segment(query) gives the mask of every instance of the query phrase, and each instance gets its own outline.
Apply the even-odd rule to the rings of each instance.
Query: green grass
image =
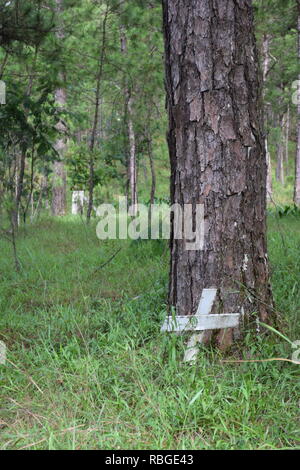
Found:
[[[221,364],[221,354],[209,349],[201,350],[196,366],[182,364],[185,338],[160,334],[160,327],[166,313],[165,305],[168,279],[168,250],[164,242],[98,241],[93,226],[87,228],[80,220],[67,218],[63,220],[44,219],[22,232],[18,241],[20,258],[23,268],[20,275],[14,272],[9,243],[0,239],[0,339],[6,343],[8,362],[0,366],[1,380],[0,449],[266,449],[299,448],[299,366],[283,362],[265,363]],[[300,221],[290,216],[281,220],[270,215],[269,241],[274,295],[283,319],[283,331],[292,341],[300,339],[299,317]],[[250,359],[281,357],[291,358],[292,350],[289,344],[274,334],[266,337],[249,332],[245,341],[233,355]],[[119,248],[123,248],[108,265],[99,269]]]

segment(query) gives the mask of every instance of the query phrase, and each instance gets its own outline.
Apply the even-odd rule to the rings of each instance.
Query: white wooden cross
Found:
[[[161,329],[162,332],[172,332],[183,333],[189,331],[199,331],[199,333],[192,336],[188,343],[184,359],[185,362],[191,362],[195,361],[198,353],[197,343],[202,343],[204,336],[204,332],[208,330],[224,329],[237,327],[239,324],[240,313],[226,314],[219,314],[215,315],[210,313],[214,303],[217,293],[217,289],[213,288],[203,290],[196,315],[190,316],[168,316],[165,321]]]

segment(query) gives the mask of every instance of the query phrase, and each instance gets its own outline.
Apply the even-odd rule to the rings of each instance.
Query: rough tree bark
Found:
[[[212,313],[231,313],[245,311],[245,318],[252,318],[252,313],[256,311],[256,319],[271,323],[272,309],[268,308],[272,301],[269,279],[266,240],[266,174],[267,170],[262,125],[261,81],[259,77],[257,52],[254,35],[252,4],[250,0],[237,1],[229,0],[163,0],[166,67],[166,83],[169,118],[169,131],[168,138],[171,166],[171,202],[181,204],[205,204],[205,234],[204,251],[186,251],[186,240],[174,240],[174,227],[171,236],[171,262],[169,303],[176,308],[177,315],[190,315],[196,313],[202,288],[215,287],[219,289],[218,299]],[[216,339],[220,346],[224,347],[232,343],[233,330],[216,334]]]
[[[52,199],[52,214],[55,216],[64,216],[66,213],[66,173],[64,161],[63,159],[66,148],[66,138],[65,140],[66,127],[64,123],[61,119],[56,126],[60,136],[54,146],[59,156],[59,160],[54,162],[53,169]],[[58,88],[55,92],[55,99],[59,110],[63,110],[66,105],[66,90],[63,88]],[[58,15],[62,13],[63,9],[63,0],[56,0],[56,10]],[[63,40],[64,38],[64,32],[61,26],[56,33],[58,39]],[[64,80],[64,76],[62,72],[59,79]]]
[[[295,183],[294,200],[295,204],[300,205],[300,73],[298,79],[298,96],[297,111],[298,115],[297,130],[297,150],[296,154],[295,175]],[[300,0],[297,0],[298,10],[298,60],[300,64]]]

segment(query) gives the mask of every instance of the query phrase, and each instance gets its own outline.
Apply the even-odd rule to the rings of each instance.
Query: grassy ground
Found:
[[[168,277],[168,250],[163,242],[97,241],[94,226],[88,228],[79,220],[69,218],[63,221],[42,220],[21,233],[19,241],[19,251],[23,269],[21,274],[14,273],[9,244],[0,239],[0,339],[6,343],[8,363],[1,366],[0,415],[1,449],[272,449],[299,447],[299,365],[281,362],[234,364],[220,364],[221,355],[208,349],[201,351],[196,366],[182,364],[184,338],[160,334],[160,326],[166,313],[165,303]],[[300,220],[291,216],[279,221],[271,214],[269,233],[270,256],[272,265],[274,296],[284,321],[284,333],[292,340],[300,340],[299,316],[300,282]],[[291,358],[292,346],[274,334],[258,337],[250,331],[245,342],[234,355],[245,359],[281,357]],[[110,263],[100,268],[119,248],[123,248]]]

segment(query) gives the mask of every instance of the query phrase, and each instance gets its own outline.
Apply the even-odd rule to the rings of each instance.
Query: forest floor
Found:
[[[22,271],[18,275],[14,270],[9,243],[0,239],[0,339],[7,345],[7,362],[1,366],[0,449],[267,449],[300,448],[299,423],[299,365],[283,362],[222,364],[222,354],[206,347],[201,350],[197,364],[192,366],[182,363],[185,338],[160,333],[160,328],[166,314],[166,296],[168,280],[168,250],[165,242],[154,241],[132,242],[97,240],[94,224],[88,227],[79,219],[69,217],[64,220],[44,219],[21,231],[18,242]],[[299,312],[300,308],[300,219],[291,215],[281,219],[269,215],[269,247],[274,295],[278,311],[282,314],[282,332],[292,341],[300,340]],[[282,357],[292,359],[292,345],[274,333],[259,336],[249,330],[245,341],[226,354],[226,358],[263,359]],[[120,248],[120,252],[107,264],[103,266]]]

